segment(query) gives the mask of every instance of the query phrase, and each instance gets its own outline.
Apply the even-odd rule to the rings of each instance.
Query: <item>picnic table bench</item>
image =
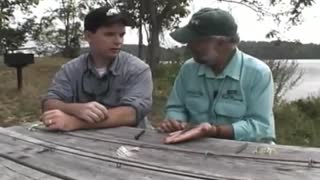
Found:
[[[261,180],[285,179],[292,180],[320,180],[320,148],[309,148],[292,146],[274,145],[208,138],[190,142],[173,145],[164,145],[161,140],[167,135],[151,130],[144,130],[137,128],[127,127],[93,130],[85,130],[70,132],[50,132],[40,128],[30,129],[30,125],[26,126],[17,126],[6,128],[0,128],[0,180],[100,180],[113,179],[152,180],[164,179],[169,180],[215,179],[236,180],[256,179]]]

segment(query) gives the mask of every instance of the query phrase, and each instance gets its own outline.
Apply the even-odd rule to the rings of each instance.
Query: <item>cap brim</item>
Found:
[[[180,28],[171,33],[170,34],[170,35],[174,40],[183,44],[188,43],[193,40],[199,38],[199,35],[193,30],[188,26],[186,26],[181,28]]]

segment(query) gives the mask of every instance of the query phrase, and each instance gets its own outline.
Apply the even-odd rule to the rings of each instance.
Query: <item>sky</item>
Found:
[[[294,41],[299,41],[303,43],[311,43],[320,44],[320,35],[318,34],[320,31],[320,15],[317,11],[320,7],[320,3],[318,0],[316,4],[309,8],[306,8],[303,14],[303,21],[300,25],[292,27],[288,30],[284,30],[284,22],[279,28],[277,25],[272,19],[267,17],[262,20],[259,19],[255,12],[250,9],[243,6],[236,5],[232,3],[219,3],[215,0],[194,0],[188,8],[191,12],[188,17],[182,18],[179,26],[183,26],[187,24],[191,17],[193,13],[197,11],[202,8],[207,7],[220,8],[231,12],[235,19],[238,25],[238,32],[242,40],[249,41],[271,41],[265,37],[268,32],[272,29],[277,29],[281,32],[280,36],[283,40]],[[44,13],[46,9],[51,8],[57,7],[56,1],[52,0],[45,0],[41,1],[38,7],[34,9],[34,13],[40,15]],[[138,35],[137,30],[133,30],[128,27],[127,32],[125,39],[125,44],[138,44]],[[174,41],[169,35],[170,31],[165,31],[162,42],[162,46],[167,47],[179,46],[180,44]],[[17,17],[22,16],[21,14],[17,13]],[[269,2],[266,0],[262,0],[262,2]],[[274,11],[274,8],[270,9]],[[146,44],[146,39],[144,43]]]
[[[262,20],[257,20],[259,19],[255,12],[243,6],[236,5],[231,3],[212,3],[217,1],[211,0],[194,0],[189,9],[191,12],[188,17],[182,19],[179,26],[183,26],[187,24],[191,17],[193,13],[197,11],[202,8],[207,7],[219,8],[230,11],[234,17],[238,25],[238,32],[242,40],[251,41],[271,41],[265,37],[268,32],[273,28],[277,28],[277,24],[270,18],[266,18]],[[298,26],[293,26],[289,31],[284,31],[284,24],[279,28],[281,33],[280,37],[285,40],[294,41],[298,40],[303,43],[311,43],[320,44],[320,13],[318,13],[320,8],[320,1],[310,8],[305,9],[303,16],[303,22]],[[127,36],[126,43],[138,43],[137,31],[129,31]],[[170,47],[172,46],[179,45],[169,36],[169,32],[165,32],[163,45]]]

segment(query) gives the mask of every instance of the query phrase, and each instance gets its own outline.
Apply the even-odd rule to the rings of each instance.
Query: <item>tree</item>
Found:
[[[48,50],[50,54],[61,52],[64,57],[68,57],[72,58],[78,55],[80,50],[81,44],[83,41],[82,35],[83,33],[81,26],[85,16],[89,11],[95,8],[102,6],[111,6],[108,0],[58,0],[60,6],[53,10],[49,10],[48,14],[42,17],[40,22],[34,29],[35,32],[33,36],[39,47],[42,47],[37,51],[44,53]]]
[[[157,0],[159,1],[151,0],[115,0],[113,4],[114,4],[121,10],[125,13],[128,18],[129,16],[131,21],[134,28],[139,28],[140,50],[142,47],[142,27],[145,26],[147,30],[148,48],[147,61],[153,71],[156,69],[160,59],[159,49],[160,47],[160,34],[166,30],[170,30],[177,26],[180,22],[180,18],[187,16],[189,12],[187,8],[189,5],[190,0]]]
[[[150,0],[115,0],[112,2],[122,2],[122,8],[132,19],[135,28],[139,28],[139,49],[141,54],[142,44],[142,25],[147,26],[148,44],[148,52],[147,61],[154,70],[159,62],[159,56],[158,49],[160,45],[159,35],[165,30],[170,30],[177,26],[180,18],[185,17],[189,13],[186,8],[192,0],[162,0],[158,1]],[[216,0],[214,1],[229,3],[234,3],[245,6],[256,12],[259,17],[268,16],[272,16],[278,22],[282,21],[285,16],[292,25],[297,25],[299,21],[304,8],[314,4],[314,0],[290,0],[289,6],[282,8],[283,10],[276,12],[269,11],[268,6],[276,8],[282,6],[284,1],[278,0],[270,0],[268,4],[263,1],[253,0]],[[278,37],[279,33],[277,30],[271,30],[266,36],[270,38],[274,37]]]
[[[36,6],[34,5],[38,4],[38,0],[1,0],[0,5],[0,54],[2,54],[6,52],[11,49],[16,49],[22,45],[27,41],[27,36],[30,31],[33,21],[32,19],[26,19],[25,22],[21,23],[14,23],[15,18],[14,16],[14,12],[18,10],[22,11],[25,14],[30,14],[30,8]]]
[[[301,21],[302,14],[304,9],[313,5],[316,2],[313,0],[291,0],[287,1],[283,0],[270,0],[266,1],[262,0],[213,0],[215,1],[229,3],[237,4],[243,6],[244,6],[254,11],[260,19],[262,19],[267,16],[269,16],[273,17],[275,21],[279,24],[284,21],[287,28],[287,29],[291,27],[290,26],[294,25],[298,25]],[[280,36],[280,31],[273,29],[272,28],[268,34],[266,34],[267,39],[268,38],[275,38],[280,39],[279,34]],[[277,9],[277,11],[271,10],[273,9]]]
[[[61,52],[64,57],[68,57],[72,58],[78,55],[80,50],[80,46],[82,33],[81,28],[80,10],[80,5],[79,1],[75,0],[60,0],[59,2],[60,6],[56,9],[52,10],[49,10],[49,14],[42,17],[40,22],[36,28],[35,27],[34,39],[40,47],[45,48],[49,46],[52,50],[57,52]]]
[[[300,69],[299,70],[299,65],[297,61],[293,60],[265,60],[266,63],[270,68],[272,72],[275,86],[274,89],[274,101],[275,105],[277,105],[281,103],[285,94],[290,90],[296,86],[302,78],[303,76],[304,71]]]

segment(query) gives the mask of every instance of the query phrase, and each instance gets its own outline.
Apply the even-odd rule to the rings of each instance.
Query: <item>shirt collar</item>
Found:
[[[217,75],[215,75],[211,68],[206,65],[202,64],[200,64],[198,71],[198,75],[200,76],[204,75],[208,78],[223,78],[226,76],[228,76],[236,80],[239,80],[240,78],[241,67],[242,59],[242,54],[240,50],[236,49],[236,51],[230,61],[221,74]]]
[[[120,74],[119,69],[119,56],[120,52],[113,62],[110,67],[106,72],[110,72],[112,75],[116,76]],[[90,53],[89,52],[87,61],[88,69],[91,71],[95,73],[96,73],[96,70],[92,61],[92,57]]]

